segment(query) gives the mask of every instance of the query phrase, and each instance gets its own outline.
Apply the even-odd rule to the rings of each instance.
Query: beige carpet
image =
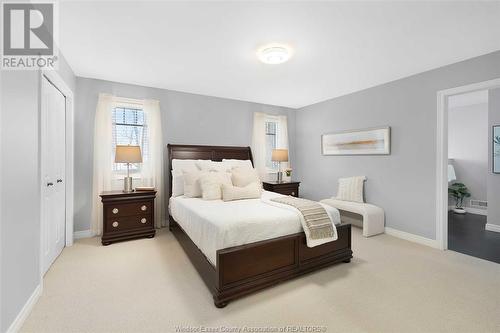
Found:
[[[66,248],[45,277],[43,294],[23,328],[23,332],[175,332],[179,326],[194,332],[209,328],[227,331],[235,327],[247,332],[253,329],[276,331],[285,326],[320,326],[331,332],[500,332],[500,265],[449,251],[443,252],[385,235],[365,239],[358,228],[353,229],[354,260],[349,264],[341,264],[302,277],[232,302],[224,309],[215,308],[210,294],[172,234],[165,230],[159,233],[156,238],[125,242],[102,247],[97,238],[80,240],[72,248]]]

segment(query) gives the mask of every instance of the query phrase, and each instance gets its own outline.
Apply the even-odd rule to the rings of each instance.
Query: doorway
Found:
[[[488,140],[489,125],[488,90],[481,90],[450,96],[448,100],[448,187],[451,192],[449,200],[448,221],[448,249],[492,261],[500,262],[500,235],[486,230],[488,211],[488,197],[487,193],[489,164],[488,157],[489,153]]]
[[[40,77],[40,189],[41,193],[40,256],[40,274],[42,278],[65,247],[72,245],[73,241],[72,235],[73,231],[73,144],[73,94],[56,72],[44,72]]]
[[[487,216],[487,208],[488,202],[486,189],[491,172],[489,139],[489,128],[488,95],[490,90],[500,88],[500,79],[496,79],[437,92],[438,111],[437,134],[437,180],[436,187],[437,195],[436,238],[441,249],[449,249],[490,260],[496,261],[500,247],[500,233],[488,231]],[[458,210],[455,200],[448,195],[448,187],[455,183],[468,189],[464,192],[471,194],[465,196],[459,195]]]

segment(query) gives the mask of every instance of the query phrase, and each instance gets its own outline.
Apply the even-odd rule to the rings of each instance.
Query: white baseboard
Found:
[[[486,230],[496,232],[500,232],[500,225],[492,224],[487,223],[485,227]]]
[[[474,208],[470,207],[464,207],[465,211],[469,213],[478,215],[487,216],[487,210],[483,209]],[[456,207],[452,206],[449,206],[449,211],[453,210]]]
[[[42,288],[40,283],[35,289],[19,313],[6,332],[9,333],[15,333],[19,331],[35,305],[41,295]]]
[[[94,236],[90,229],[89,230],[77,231],[76,230],[73,234],[73,238],[76,239],[89,238],[94,237]]]
[[[385,233],[392,236],[413,242],[435,248],[439,249],[440,248],[438,243],[437,240],[427,238],[409,233],[394,229],[389,227],[385,227]]]
[[[487,210],[475,208],[469,207],[467,207],[465,208],[466,212],[473,214],[481,215],[483,216],[487,216]]]

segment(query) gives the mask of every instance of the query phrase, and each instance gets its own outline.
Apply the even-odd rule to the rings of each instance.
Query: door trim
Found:
[[[65,215],[65,247],[73,245],[74,202],[74,93],[64,81],[57,71],[52,70],[40,71],[39,82],[39,110],[40,120],[43,116],[42,99],[42,80],[46,79],[52,83],[65,97],[66,110],[65,125],[66,146],[65,185],[66,188],[65,201],[66,210]],[[42,138],[42,132],[40,129],[39,134],[39,156],[40,173],[39,177],[40,181],[39,187],[40,191],[40,222],[42,221],[43,196],[44,184],[41,180],[43,173],[42,153],[43,151],[41,146]],[[39,269],[42,289],[43,287],[43,247],[42,249],[43,240],[42,223],[40,223],[40,260]]]
[[[448,247],[448,194],[447,190],[448,186],[447,168],[448,162],[448,97],[455,95],[477,91],[494,89],[500,87],[500,78],[443,90],[437,92],[437,123],[436,160],[436,240],[440,249],[445,251]]]

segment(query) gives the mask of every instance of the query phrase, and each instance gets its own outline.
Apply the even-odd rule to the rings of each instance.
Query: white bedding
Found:
[[[214,266],[216,263],[216,250],[241,245],[301,232],[302,228],[299,212],[292,207],[273,205],[266,203],[270,198],[283,196],[273,192],[263,191],[262,199],[251,199],[226,202],[219,200],[203,200],[199,198],[189,198],[182,196],[170,198],[170,213],[197,246],[205,255]],[[340,215],[338,210],[327,205],[323,205],[335,225],[340,223]]]

